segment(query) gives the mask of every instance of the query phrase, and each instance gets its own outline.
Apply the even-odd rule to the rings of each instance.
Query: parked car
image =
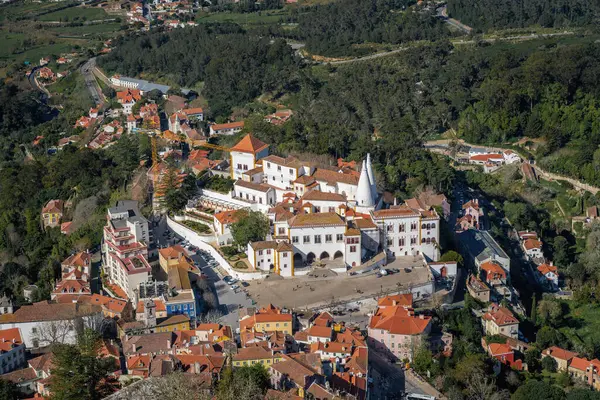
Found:
[[[232,279],[228,282],[227,282],[230,286],[235,285],[238,281],[238,280],[234,278]]]
[[[243,281],[241,282],[240,282],[243,287],[247,287],[251,285],[247,282]]]
[[[234,279],[230,276],[224,276],[223,279],[224,282],[228,283]]]
[[[240,288],[239,287],[239,286],[235,284],[231,285],[231,288],[235,291]]]

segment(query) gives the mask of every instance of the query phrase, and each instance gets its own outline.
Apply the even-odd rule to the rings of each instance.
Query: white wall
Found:
[[[315,254],[316,260],[318,260],[323,252],[327,252],[329,254],[329,258],[333,258],[335,253],[338,251],[345,253],[345,244],[343,240],[339,242],[336,241],[337,234],[342,234],[346,231],[344,226],[330,226],[326,227],[322,227],[290,228],[290,236],[293,240],[294,235],[298,237],[298,243],[292,243],[294,249],[294,253],[298,253],[302,254],[304,260],[306,260],[306,256],[311,252]],[[321,235],[321,243],[315,243],[314,239],[315,235]],[[331,235],[332,239],[332,243],[326,243],[326,235]],[[310,237],[310,243],[304,243],[303,238],[305,235]]]
[[[259,272],[251,272],[245,273],[236,271],[229,263],[215,248],[205,241],[205,237],[199,235],[190,229],[176,222],[169,217],[167,217],[167,224],[170,229],[177,234],[187,240],[193,245],[200,249],[208,252],[219,263],[222,268],[226,270],[229,275],[242,280],[250,280],[263,279],[266,275]]]
[[[43,347],[51,344],[40,339],[40,329],[49,330],[53,327],[58,327],[58,332],[65,332],[64,337],[62,334],[56,336],[60,336],[64,339],[61,343],[68,344],[75,344],[77,334],[75,329],[73,320],[60,320],[56,321],[49,321],[23,322],[11,323],[9,322],[0,324],[0,330],[15,328],[19,328],[23,342],[28,349],[34,348],[34,339],[38,338],[39,342],[39,347]],[[102,314],[100,312],[92,316],[82,317],[86,326],[91,326],[91,320],[99,317]],[[66,324],[70,324],[73,325],[73,329],[69,331],[66,331]]]

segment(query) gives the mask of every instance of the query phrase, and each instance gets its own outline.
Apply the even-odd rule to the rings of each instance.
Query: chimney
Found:
[[[395,196],[394,199],[393,205],[396,206],[397,206],[397,199]]]
[[[201,371],[201,366],[199,362],[195,362],[194,365],[194,373],[199,374]]]
[[[171,340],[169,339],[167,339],[167,348],[171,348]]]
[[[132,352],[136,353],[135,352],[137,351],[137,347],[135,343],[130,344],[132,345]]]
[[[393,306],[396,306],[397,305],[397,301],[395,300],[393,300]]]

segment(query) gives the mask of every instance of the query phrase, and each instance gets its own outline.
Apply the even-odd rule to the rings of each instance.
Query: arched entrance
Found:
[[[299,253],[295,253],[293,259],[295,268],[296,267],[300,267],[304,265],[302,255]]]
[[[334,253],[334,261],[335,259],[339,259],[343,258],[343,253],[339,250]]]
[[[313,263],[316,257],[314,253],[311,252],[307,254],[306,261],[309,265]]]
[[[330,255],[325,251],[323,252],[322,252],[319,258],[320,260],[329,259],[330,257]]]

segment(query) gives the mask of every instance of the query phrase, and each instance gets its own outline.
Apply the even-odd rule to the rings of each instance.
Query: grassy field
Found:
[[[41,21],[83,21],[100,20],[108,18],[108,16],[104,10],[99,8],[79,7],[71,7],[62,10],[43,15],[37,18]]]
[[[7,20],[12,20],[24,18],[30,18],[40,14],[64,7],[68,3],[64,2],[50,2],[44,3],[26,2],[16,2],[11,4],[0,6],[0,22]]]
[[[236,23],[242,25],[276,24],[282,21],[285,17],[289,15],[289,11],[284,9],[285,10],[279,10],[267,11],[252,13],[216,13],[210,14],[202,13],[198,13],[196,19],[197,23],[204,23],[227,22]]]
[[[58,41],[51,43],[40,45],[27,46],[27,51],[22,44],[25,39],[25,35],[18,33],[0,33],[0,38],[2,38],[2,44],[0,47],[0,60],[4,60],[21,62],[28,61],[32,63],[37,63],[40,58],[53,54],[58,54],[72,51],[77,42],[78,41]]]
[[[94,34],[108,34],[116,32],[120,30],[121,24],[114,22],[116,23],[104,23],[89,25],[68,27],[68,26],[61,27],[49,28],[47,30],[58,34],[62,36],[67,35],[71,35],[76,36]]]

